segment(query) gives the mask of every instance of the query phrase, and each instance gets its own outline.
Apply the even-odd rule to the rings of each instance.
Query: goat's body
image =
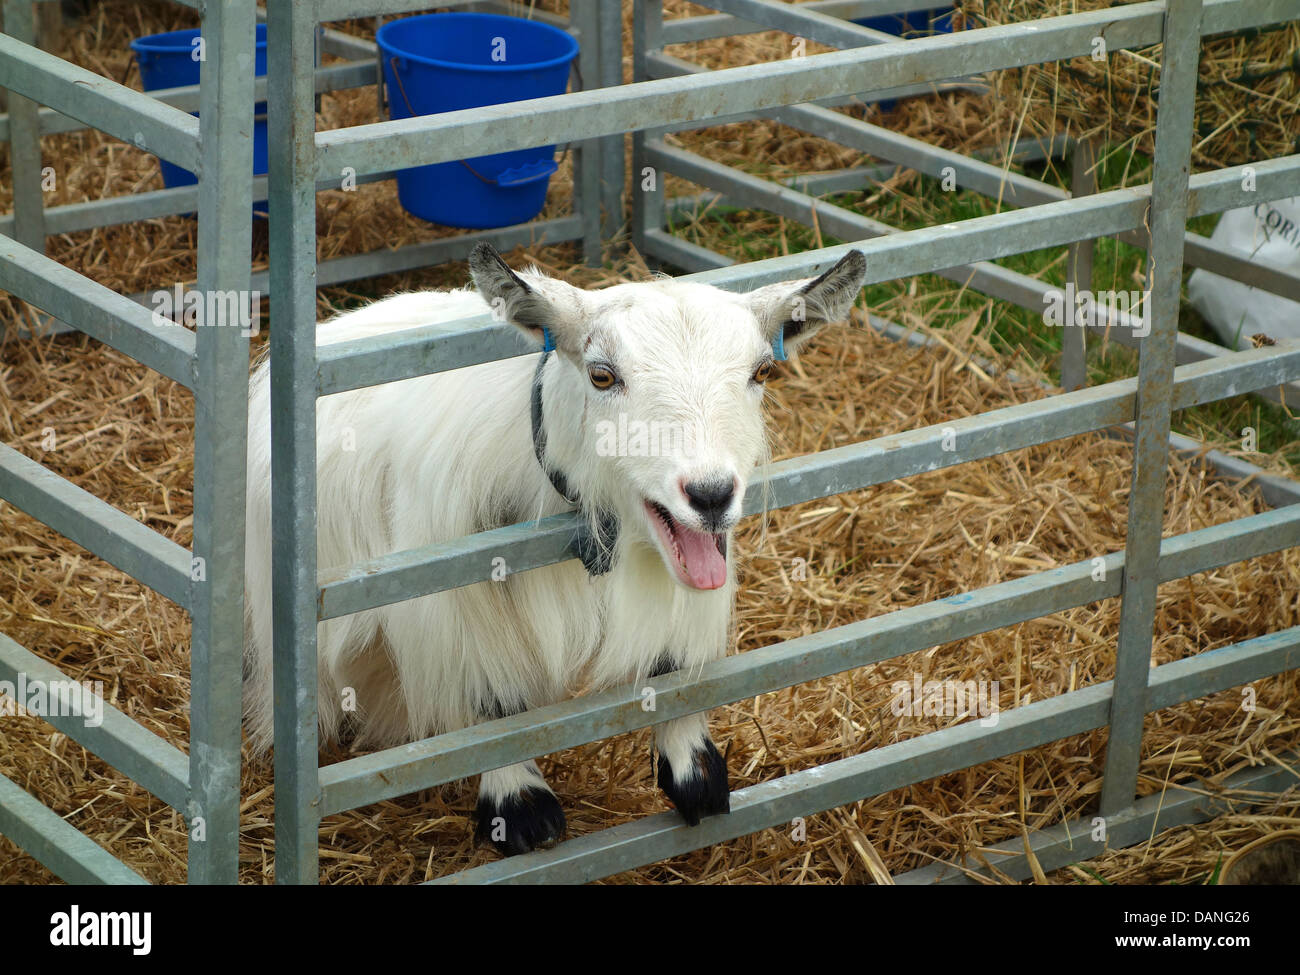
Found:
[[[609,573],[591,578],[576,560],[513,575],[507,562],[492,564],[501,578],[323,622],[318,632],[320,730],[326,740],[337,736],[353,700],[359,742],[378,746],[398,744],[564,698],[584,687],[598,688],[646,676],[665,655],[674,668],[694,668],[725,653],[735,574],[717,591],[692,591],[675,584],[652,547],[623,532]],[[530,392],[538,356],[531,355],[324,397],[318,403],[318,566],[329,569],[569,509],[535,458],[530,425]],[[272,737],[270,564],[271,536],[269,371],[263,363],[251,382],[247,530],[248,674],[246,693],[249,735],[257,747],[269,746]],[[487,304],[473,292],[401,294],[319,325],[318,344],[351,340],[486,312]],[[561,382],[548,382],[544,404],[555,451],[564,452],[562,414],[573,409]],[[553,357],[546,371],[561,368]]]
[[[763,386],[779,350],[802,343],[823,323],[848,313],[866,270],[862,255],[852,252],[815,280],[772,284],[740,296],[697,283],[660,280],[585,292],[533,270],[516,275],[490,246],[480,243],[469,259],[477,290],[397,295],[320,325],[317,344],[333,344],[496,311],[539,345],[549,337],[557,354],[524,356],[324,397],[317,404],[317,565],[325,571],[577,508],[585,524],[581,558],[515,574],[503,553],[483,552],[486,581],[319,623],[317,710],[322,738],[330,741],[350,725],[360,745],[392,746],[561,700],[574,693],[696,668],[726,653],[735,585],[732,532],[742,512],[747,477],[766,454],[762,412]],[[249,380],[245,697],[249,737],[260,750],[273,739],[271,567],[270,370],[264,361]],[[531,760],[482,774],[478,803],[479,834],[510,854],[552,845],[566,832],[562,807]],[[705,715],[693,714],[656,724],[656,780],[689,824],[729,810],[726,761],[709,737]],[[543,402],[535,444],[533,411],[535,386]]]

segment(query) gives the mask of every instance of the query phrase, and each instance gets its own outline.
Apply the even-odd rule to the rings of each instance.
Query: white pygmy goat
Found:
[[[586,292],[533,270],[515,274],[489,245],[479,244],[469,262],[477,290],[399,294],[319,325],[319,345],[357,339],[492,311],[555,350],[323,397],[318,406],[318,565],[336,567],[572,509],[582,515],[574,560],[322,622],[318,632],[318,710],[322,738],[334,738],[348,725],[360,744],[397,745],[565,699],[581,686],[597,689],[704,665],[727,651],[736,582],[729,547],[751,472],[767,455],[761,399],[775,357],[804,343],[822,324],[845,319],[862,285],[866,260],[854,250],[818,278],[770,285],[743,295],[669,279]],[[250,377],[247,542],[246,718],[251,740],[264,750],[273,738],[269,362],[261,362]],[[566,831],[561,806],[532,761],[483,774],[478,799],[479,830],[507,854],[553,845]],[[656,726],[657,781],[688,823],[730,809],[726,764],[708,734],[705,715],[693,715]],[[672,450],[647,449],[646,430],[671,433]]]

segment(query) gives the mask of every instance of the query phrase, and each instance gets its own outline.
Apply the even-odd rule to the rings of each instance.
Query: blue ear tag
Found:
[[[548,353],[556,350],[556,347],[554,343],[553,338],[548,328],[543,327],[543,332],[544,344],[543,351]]]
[[[774,358],[778,361],[787,361],[787,356],[784,349],[784,327],[781,327],[778,331],[776,338],[773,344],[773,352]]]

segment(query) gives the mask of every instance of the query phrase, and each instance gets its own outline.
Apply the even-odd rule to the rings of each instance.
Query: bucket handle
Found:
[[[558,164],[553,164],[553,168],[522,180],[512,180],[505,184],[499,183],[499,177],[488,177],[477,171],[466,160],[458,160],[466,169],[482,182],[495,186],[517,186],[532,182],[543,177],[548,177],[558,168]],[[397,83],[398,88],[410,116],[415,117],[419,115],[413,108],[405,91],[401,75],[398,69],[398,55],[390,56],[389,61],[393,76]],[[570,146],[566,146],[561,158],[569,152]],[[579,70],[579,81],[581,85],[581,75]],[[576,69],[576,58],[573,63]]]

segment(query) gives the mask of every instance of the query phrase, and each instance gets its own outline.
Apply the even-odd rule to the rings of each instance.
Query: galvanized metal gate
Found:
[[[617,6],[572,0],[585,80],[601,90],[317,133],[315,93],[375,82],[372,46],[318,29],[329,20],[421,9],[419,0],[269,0],[272,255],[268,279],[250,283],[248,213],[263,186],[249,182],[251,139],[219,105],[250,105],[263,89],[236,61],[250,46],[257,11],[250,0],[201,5],[208,54],[202,86],[151,98],[69,65],[31,46],[30,4],[6,0],[0,84],[53,110],[13,95],[8,122],[15,172],[15,212],[0,251],[0,286],[196,391],[195,543],[191,554],[8,448],[0,448],[0,495],[187,608],[194,618],[190,756],[110,709],[101,729],[53,723],[207,829],[189,851],[192,881],[235,881],[237,861],[245,397],[246,349],[236,330],[159,328],[146,309],[43,257],[44,233],[199,207],[199,289],[245,290],[261,284],[273,295],[273,487],[275,559],[276,869],[278,881],[316,883],[320,817],[601,738],[1113,596],[1124,597],[1115,680],[1007,711],[993,729],[974,721],[733,792],[731,813],[688,828],[671,812],[574,839],[554,849],[484,865],[441,882],[580,881],[606,875],[1106,725],[1111,731],[1101,805],[1113,847],[1146,837],[1156,808],[1135,798],[1144,714],[1294,667],[1300,657],[1300,627],[1151,669],[1148,665],[1157,584],[1300,543],[1300,488],[1278,478],[1268,482],[1275,511],[1161,540],[1162,491],[1172,410],[1300,380],[1300,348],[1293,344],[1221,356],[1176,334],[1181,269],[1185,260],[1300,299],[1296,277],[1258,269],[1183,231],[1187,217],[1300,194],[1300,156],[1188,177],[1197,53],[1202,35],[1300,17],[1300,0],[1167,0],[882,46],[893,38],[841,20],[914,5],[901,0],[785,4],[766,0],[712,0],[720,15],[664,23],[658,1],[635,5],[635,84],[621,85],[621,25]],[[1088,241],[1113,234],[1150,245],[1152,322],[1135,379],[1082,389],[1082,329],[1072,332],[1065,351],[1066,394],[949,423],[959,449],[943,450],[944,429],[920,429],[768,466],[752,483],[745,510],[757,511],[764,489],[782,507],[1136,420],[1135,466],[1125,551],[1106,555],[1103,581],[1085,561],[730,657],[691,679],[680,673],[657,679],[657,711],[643,712],[639,688],[620,688],[320,768],[316,727],[316,633],[318,621],[488,579],[498,555],[519,572],[566,559],[572,515],[517,525],[348,567],[317,567],[315,508],[316,399],[320,396],[529,352],[513,329],[481,318],[315,349],[315,287],[332,281],[462,257],[477,238],[508,247],[534,240],[582,239],[591,257],[619,222],[623,133],[634,132],[634,167],[678,173],[733,200],[812,222],[813,196],[844,176],[779,187],[667,145],[662,132],[759,113],[933,175],[951,165],[960,184],[1024,208],[908,233],[818,202],[815,217],[822,229],[854,243],[739,266],[665,232],[665,213],[690,201],[664,201],[660,188],[634,194],[634,236],[642,251],[721,287],[746,288],[820,271],[853,246],[868,254],[869,283],[932,271],[1039,311],[1045,285],[988,262],[1019,251],[1073,244],[1072,280],[1086,281]],[[1085,55],[1099,35],[1111,49],[1166,44],[1153,184],[1096,194],[1077,176],[1074,195],[810,105],[874,91],[879,98],[982,72]],[[403,167],[559,142],[579,145],[573,217],[321,264],[316,261],[315,192],[345,178],[380,179]],[[199,188],[41,211],[38,133],[73,128],[66,115],[199,172]],[[141,879],[8,780],[0,780],[0,829],[70,880]],[[662,53],[663,45],[757,28],[777,27],[845,50],[766,64],[708,72]],[[1066,825],[1032,839],[1044,869],[1089,856],[1100,847]],[[18,645],[0,638],[0,675],[55,670]],[[1207,815],[1210,803],[1165,800],[1162,824]],[[1283,772],[1247,774],[1251,788],[1281,788]],[[322,69],[321,48],[358,59]],[[1016,877],[1029,871],[1011,856],[998,867]],[[947,880],[936,867],[900,879]]]

